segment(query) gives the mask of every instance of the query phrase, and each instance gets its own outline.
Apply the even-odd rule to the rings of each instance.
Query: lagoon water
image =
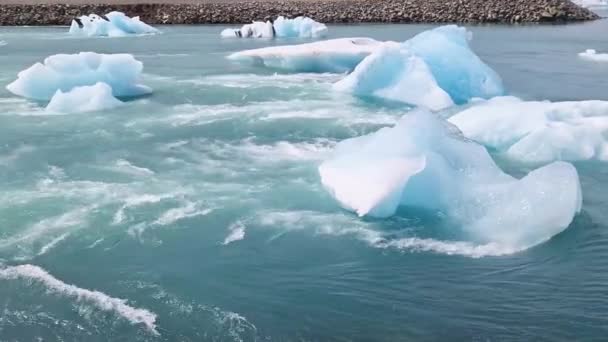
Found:
[[[83,39],[67,36],[67,28],[0,28],[0,97],[0,265],[0,341],[238,341],[603,340],[608,332],[608,165],[601,162],[577,162],[584,196],[583,209],[568,229],[542,244],[511,255],[459,240],[440,214],[405,210],[390,219],[362,219],[341,209],[320,184],[317,167],[339,140],[372,132],[395,121],[410,109],[399,105],[332,92],[330,84],[344,76],[333,74],[285,74],[231,63],[224,56],[243,49],[300,42],[304,40],[219,39],[220,26],[162,26],[163,35],[110,39]],[[509,93],[529,100],[608,100],[608,65],[581,60],[576,54],[590,48],[608,52],[607,20],[589,23],[554,26],[472,26],[474,51],[502,76]],[[145,64],[144,83],[155,89],[152,95],[111,111],[64,115],[48,115],[41,104],[13,96],[3,87],[15,79],[18,72],[52,54],[81,52],[131,53]],[[433,25],[355,25],[330,27],[330,38],[365,36],[383,40],[405,40]],[[496,158],[501,168],[518,177],[531,168]]]

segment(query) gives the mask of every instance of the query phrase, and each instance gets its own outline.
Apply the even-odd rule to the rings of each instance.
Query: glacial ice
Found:
[[[321,38],[326,36],[328,28],[325,24],[317,22],[310,18],[301,16],[290,20],[280,16],[272,24],[270,21],[262,22],[255,22],[243,26],[239,29],[226,29],[222,31],[221,36],[225,38],[271,38],[275,37],[282,38]]]
[[[20,72],[17,79],[6,87],[13,94],[37,100],[50,100],[58,90],[65,93],[76,87],[94,85],[100,81],[110,86],[114,97],[134,97],[152,93],[151,88],[138,83],[143,69],[143,64],[129,54],[99,54],[91,52],[82,52],[70,55],[64,54],[53,55],[45,59],[43,63],[37,63],[27,69]]]
[[[99,111],[115,108],[125,104],[112,95],[112,88],[105,83],[100,82],[92,86],[84,86],[76,87],[65,93],[58,89],[45,109],[49,112],[56,113],[73,113]]]
[[[451,117],[449,121],[458,127],[466,137],[476,141],[514,160],[529,163],[545,163],[557,160],[577,161],[584,160],[608,160],[608,101],[551,102],[547,101],[524,101],[514,97],[499,97],[486,101],[480,101],[473,106]]]
[[[297,45],[283,46],[276,46],[242,51],[231,54],[228,58],[239,62],[298,72],[335,72],[340,73],[352,71],[363,59],[380,47],[383,43],[370,38],[341,38]]]
[[[401,43],[387,42],[366,58],[358,65],[353,72],[333,85],[335,90],[353,93],[359,95],[373,95],[388,99],[426,107],[432,110],[439,110],[449,107],[454,104],[449,94],[439,87],[427,64],[420,58],[411,54]]]
[[[86,36],[96,36],[119,37],[136,34],[152,34],[161,33],[157,29],[143,22],[137,17],[130,18],[123,13],[114,11],[102,16],[94,14],[82,16],[73,20],[70,28],[69,33],[73,35]]]
[[[578,54],[580,58],[591,61],[598,62],[608,62],[608,53],[597,53],[597,51],[593,49],[588,49],[584,52],[582,52]]]
[[[319,168],[322,184],[345,209],[356,212],[359,216],[386,217],[393,215],[401,205],[442,212],[450,221],[457,223],[470,240],[486,243],[497,243],[519,251],[547,240],[567,227],[581,208],[582,202],[580,183],[576,169],[570,163],[556,162],[533,171],[521,179],[516,179],[502,172],[482,145],[464,139],[456,127],[423,110],[418,110],[404,116],[394,127],[382,129],[372,134],[343,141],[337,145],[331,158],[323,162]]]
[[[487,98],[503,95],[504,90],[500,76],[480,59],[470,48],[468,42],[471,38],[471,33],[464,28],[453,25],[449,25],[422,32],[404,43],[405,47],[415,55],[421,58],[426,62],[440,87],[449,94],[456,104],[463,104],[476,97]]]
[[[273,24],[269,21],[264,22],[254,22],[250,24],[243,25],[240,29],[226,29],[221,32],[221,36],[224,38],[274,38],[274,33]]]

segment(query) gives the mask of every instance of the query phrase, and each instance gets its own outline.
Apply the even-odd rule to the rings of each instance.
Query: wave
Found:
[[[229,234],[225,239],[222,244],[227,245],[232,243],[236,241],[244,240],[246,227],[241,221],[236,221],[238,222],[233,223],[228,229],[230,233]]]
[[[13,266],[0,269],[0,279],[9,280],[13,280],[22,279],[31,282],[36,282],[44,286],[48,292],[75,299],[78,302],[85,302],[90,304],[100,310],[112,312],[120,316],[135,325],[140,324],[144,325],[148,331],[156,335],[160,335],[156,329],[156,314],[145,309],[136,308],[128,305],[126,300],[112,297],[102,292],[80,288],[74,285],[68,284],[56,278],[40,267],[28,264]]]
[[[330,84],[341,79],[344,75],[340,74],[326,73],[318,73],[276,74],[271,75],[245,74],[214,75],[180,80],[179,83],[207,86],[219,86],[231,88],[254,88],[267,87],[284,88],[309,86],[312,84]]]
[[[214,210],[210,208],[200,208],[200,203],[191,202],[187,201],[183,206],[175,208],[170,209],[164,212],[153,224],[161,226],[169,225],[183,219],[207,215]]]
[[[411,252],[428,252],[446,255],[455,255],[473,258],[508,255],[522,251],[533,246],[513,246],[497,243],[478,244],[470,241],[439,240],[432,238],[408,237],[395,237],[395,231],[383,231],[374,226],[374,222],[361,221],[356,216],[343,213],[326,213],[311,211],[266,211],[258,214],[255,220],[259,224],[277,229],[296,230],[312,229],[317,235],[340,236],[351,236],[373,248],[386,249],[392,249]]]

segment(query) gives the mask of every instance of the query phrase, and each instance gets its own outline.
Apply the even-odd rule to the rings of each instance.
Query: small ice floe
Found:
[[[139,17],[130,18],[123,13],[114,11],[102,16],[94,14],[86,15],[76,18],[72,21],[69,33],[72,35],[93,37],[94,36],[121,37],[130,35],[147,34],[156,34],[161,32],[157,29],[141,21]]]
[[[92,86],[86,86],[76,87],[65,93],[58,89],[46,108],[46,112],[59,114],[64,113],[80,113],[106,110],[115,108],[123,105],[124,103],[113,96],[111,87],[105,83],[99,82]]]
[[[75,97],[97,95],[100,103],[88,103],[88,99],[79,99],[77,104],[90,108],[97,106],[117,105],[118,103],[108,97],[107,87],[111,87],[111,96],[116,97],[136,97],[151,93],[152,89],[139,83],[144,64],[129,54],[99,54],[91,52],[83,52],[76,54],[60,54],[51,56],[45,59],[43,63],[37,63],[27,69],[20,72],[17,79],[6,87],[13,94],[35,100],[48,101],[57,96],[52,106],[75,101]],[[76,87],[86,87],[71,93]]]
[[[588,49],[584,52],[582,52],[578,54],[580,58],[591,61],[598,62],[608,62],[608,53],[598,53],[596,50],[592,49]]]
[[[287,38],[321,38],[326,36],[328,30],[325,24],[317,22],[310,18],[301,16],[293,19],[289,19],[279,16],[274,22],[268,21],[264,22],[258,21],[243,26],[239,29],[226,29],[221,32],[222,38]]]

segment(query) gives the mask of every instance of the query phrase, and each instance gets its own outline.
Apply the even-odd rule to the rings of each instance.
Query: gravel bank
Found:
[[[307,15],[318,21],[328,23],[392,22],[407,23],[509,23],[556,22],[591,20],[598,19],[597,15],[572,3],[568,0],[327,0],[263,1],[229,0],[179,0],[166,3],[138,0],[102,0],[107,4],[90,4],[91,0],[74,0],[62,1],[56,0],[36,1],[0,0],[0,25],[69,25],[73,17],[92,13],[103,14],[113,10],[121,11],[131,16],[139,15],[145,22],[152,24],[239,24],[284,15],[290,17],[301,15]]]

